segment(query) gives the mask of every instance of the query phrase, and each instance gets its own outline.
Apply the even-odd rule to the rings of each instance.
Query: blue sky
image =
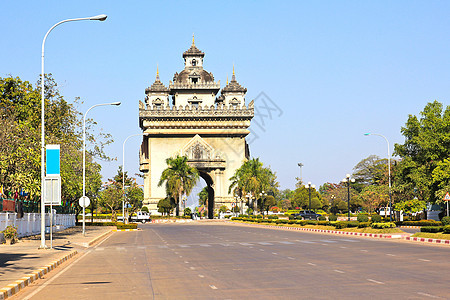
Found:
[[[271,117],[259,118],[259,126],[253,123],[250,149],[252,157],[258,157],[276,172],[282,188],[293,188],[299,174],[298,161],[303,163],[303,181],[310,181],[318,186],[326,182],[339,182],[361,160],[372,154],[386,157],[386,143],[381,137],[365,137],[364,132],[375,132],[385,135],[392,145],[404,142],[400,131],[409,114],[418,114],[429,101],[438,100],[446,105],[450,103],[450,1],[195,1],[2,1],[0,5],[0,23],[3,30],[0,51],[0,76],[17,76],[34,83],[40,74],[40,55],[42,39],[49,28],[61,20],[105,13],[109,16],[105,22],[91,21],[73,22],[58,26],[47,38],[45,56],[45,73],[52,73],[66,99],[70,101],[80,96],[84,102],[78,109],[84,113],[93,104],[122,100],[121,107],[102,107],[91,110],[89,114],[103,130],[112,134],[115,142],[106,149],[110,156],[117,157],[117,161],[102,164],[104,179],[112,177],[122,163],[122,143],[128,135],[141,132],[138,125],[138,101],[144,99],[146,87],[153,83],[158,63],[161,80],[167,85],[174,73],[183,70],[182,53],[189,48],[194,32],[197,47],[206,53],[204,67],[224,84],[234,65],[238,82],[247,88],[247,103],[262,93],[279,108]],[[138,148],[141,140],[136,137],[128,140],[126,147],[126,170],[131,173],[138,173]]]

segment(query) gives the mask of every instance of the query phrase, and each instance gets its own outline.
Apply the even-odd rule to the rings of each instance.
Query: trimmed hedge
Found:
[[[369,221],[369,217],[365,214],[358,214],[357,217],[357,221],[360,222],[367,222]]]
[[[450,225],[447,225],[443,227],[443,233],[448,234],[450,234]]]
[[[420,228],[420,232],[424,232],[433,233],[443,232],[444,228],[443,226],[424,226]]]
[[[318,220],[321,221],[327,221],[326,217],[324,216],[319,216]]]
[[[117,229],[137,229],[137,223],[128,223],[130,224],[117,223]]]
[[[85,224],[85,226],[116,226],[117,223],[115,222],[90,222],[86,221]],[[82,222],[76,222],[76,226],[82,226]]]
[[[268,219],[279,219],[278,215],[270,215],[269,214]]]
[[[386,222],[382,223],[372,223],[371,226],[372,228],[377,229],[391,228],[395,228],[396,226],[396,224],[392,222]]]
[[[329,221],[337,221],[337,216],[335,215],[330,215],[328,218]]]
[[[442,218],[441,221],[442,225],[447,226],[445,225],[450,225],[450,217],[446,216]]]
[[[371,214],[371,222],[376,223],[380,223],[382,218],[381,217],[381,216],[377,214],[373,214],[372,216]]]
[[[442,222],[431,220],[421,220],[419,221],[410,221],[396,222],[397,225],[402,226],[441,226],[443,225]]]
[[[370,222],[361,222],[358,224],[358,228],[363,228],[370,227]]]

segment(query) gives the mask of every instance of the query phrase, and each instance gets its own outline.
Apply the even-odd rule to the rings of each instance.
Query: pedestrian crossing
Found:
[[[176,244],[154,245],[141,245],[136,248],[141,250],[148,249],[174,249],[197,248],[224,247],[246,247],[261,246],[300,245],[304,244],[327,245],[339,245],[351,243],[357,243],[361,241],[349,239],[322,239],[320,240],[307,240],[275,241],[260,241],[238,242],[216,243],[208,243]],[[120,246],[122,247],[115,247],[117,251],[126,251],[126,247]],[[101,251],[105,249],[103,247],[96,250]]]

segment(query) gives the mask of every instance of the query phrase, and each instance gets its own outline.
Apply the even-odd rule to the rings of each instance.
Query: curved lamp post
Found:
[[[136,136],[146,136],[149,134],[145,133],[140,133],[136,134],[133,134],[129,136],[124,140],[123,145],[123,153],[122,172],[122,188],[123,192],[122,203],[122,215],[124,225],[126,223],[125,218],[125,194],[125,144],[129,138]]]
[[[385,139],[385,140],[387,144],[387,149],[388,163],[388,167],[389,193],[389,209],[390,221],[392,221],[392,204],[391,185],[391,176],[390,165],[391,167],[390,160],[390,148],[388,139],[383,135],[375,133],[367,133],[363,134],[366,136],[373,135],[379,136]]]
[[[88,109],[84,115],[83,120],[83,199],[86,199],[85,178],[85,162],[86,142],[86,131],[85,129],[86,117],[89,111],[94,108],[100,106],[106,106],[111,105],[118,106],[122,103],[120,102],[111,102],[113,103],[109,103],[97,104],[92,106]],[[85,205],[83,205],[83,221],[82,232],[84,236],[85,234]]]
[[[345,177],[342,181],[343,183],[347,183],[348,195],[348,221],[350,221],[350,183],[354,183],[355,181],[355,179],[354,178],[350,178],[350,174],[346,174],[346,179]]]
[[[311,212],[311,188],[314,189],[315,189],[315,185],[313,184],[310,183],[312,182],[307,182],[309,183],[304,186],[306,187],[304,188],[309,189],[309,215]]]
[[[41,243],[40,248],[46,248],[45,241],[45,214],[44,191],[45,169],[45,106],[44,85],[45,81],[44,70],[44,56],[45,42],[50,32],[57,26],[63,23],[74,21],[89,20],[94,20],[103,21],[107,19],[107,15],[102,14],[97,16],[81,18],[69,19],[64,20],[57,23],[50,28],[45,35],[42,43],[41,60]]]

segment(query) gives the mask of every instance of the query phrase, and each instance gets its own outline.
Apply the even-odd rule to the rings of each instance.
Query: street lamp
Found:
[[[355,181],[355,179],[354,178],[350,178],[350,174],[346,174],[346,179],[345,177],[342,181],[343,183],[347,183],[348,193],[348,221],[350,221],[350,182],[354,183]]]
[[[74,21],[89,20],[97,20],[102,21],[106,20],[107,16],[103,14],[95,16],[83,18],[67,19],[59,22],[54,25],[48,30],[43,39],[42,45],[41,58],[41,243],[40,248],[46,248],[45,241],[45,211],[44,194],[45,168],[45,107],[44,84],[45,80],[44,71],[44,56],[45,42],[50,32],[57,26],[63,23]]]
[[[300,169],[300,185],[302,182],[302,167],[305,165],[302,163],[298,163],[298,165]]]
[[[125,225],[125,208],[124,210],[125,204],[125,144],[128,139],[135,136],[146,136],[149,134],[147,133],[137,133],[139,134],[134,134],[129,136],[124,140],[123,145],[123,154],[122,173],[122,188],[123,192],[122,203],[122,214],[123,222]]]
[[[118,106],[122,103],[120,102],[111,102],[113,103],[109,103],[97,104],[92,106],[88,109],[84,115],[83,120],[83,202],[84,202],[86,198],[85,183],[85,162],[86,142],[86,131],[85,129],[86,117],[89,111],[94,108],[100,106],[110,106],[108,105]],[[85,206],[87,205],[83,205],[83,221],[82,232],[84,236],[85,234]]]
[[[253,209],[254,209],[252,198],[253,199],[252,193],[251,195],[250,191],[246,196],[248,198],[249,206],[250,207]],[[254,215],[254,212],[253,213]]]
[[[312,186],[311,182],[307,182],[309,183],[304,186],[306,187],[304,188],[309,189],[309,214],[311,214],[311,188],[315,189],[315,185],[313,184]]]
[[[260,194],[261,199],[262,213],[264,219],[264,210],[265,196],[267,195],[265,191],[262,191]]]
[[[388,171],[389,189],[389,209],[390,221],[392,221],[392,203],[391,184],[391,176],[390,165],[391,167],[390,160],[390,148],[388,139],[383,135],[375,133],[367,133],[363,134],[366,136],[373,135],[379,136],[383,138],[384,138],[387,143],[387,147],[388,165]]]

